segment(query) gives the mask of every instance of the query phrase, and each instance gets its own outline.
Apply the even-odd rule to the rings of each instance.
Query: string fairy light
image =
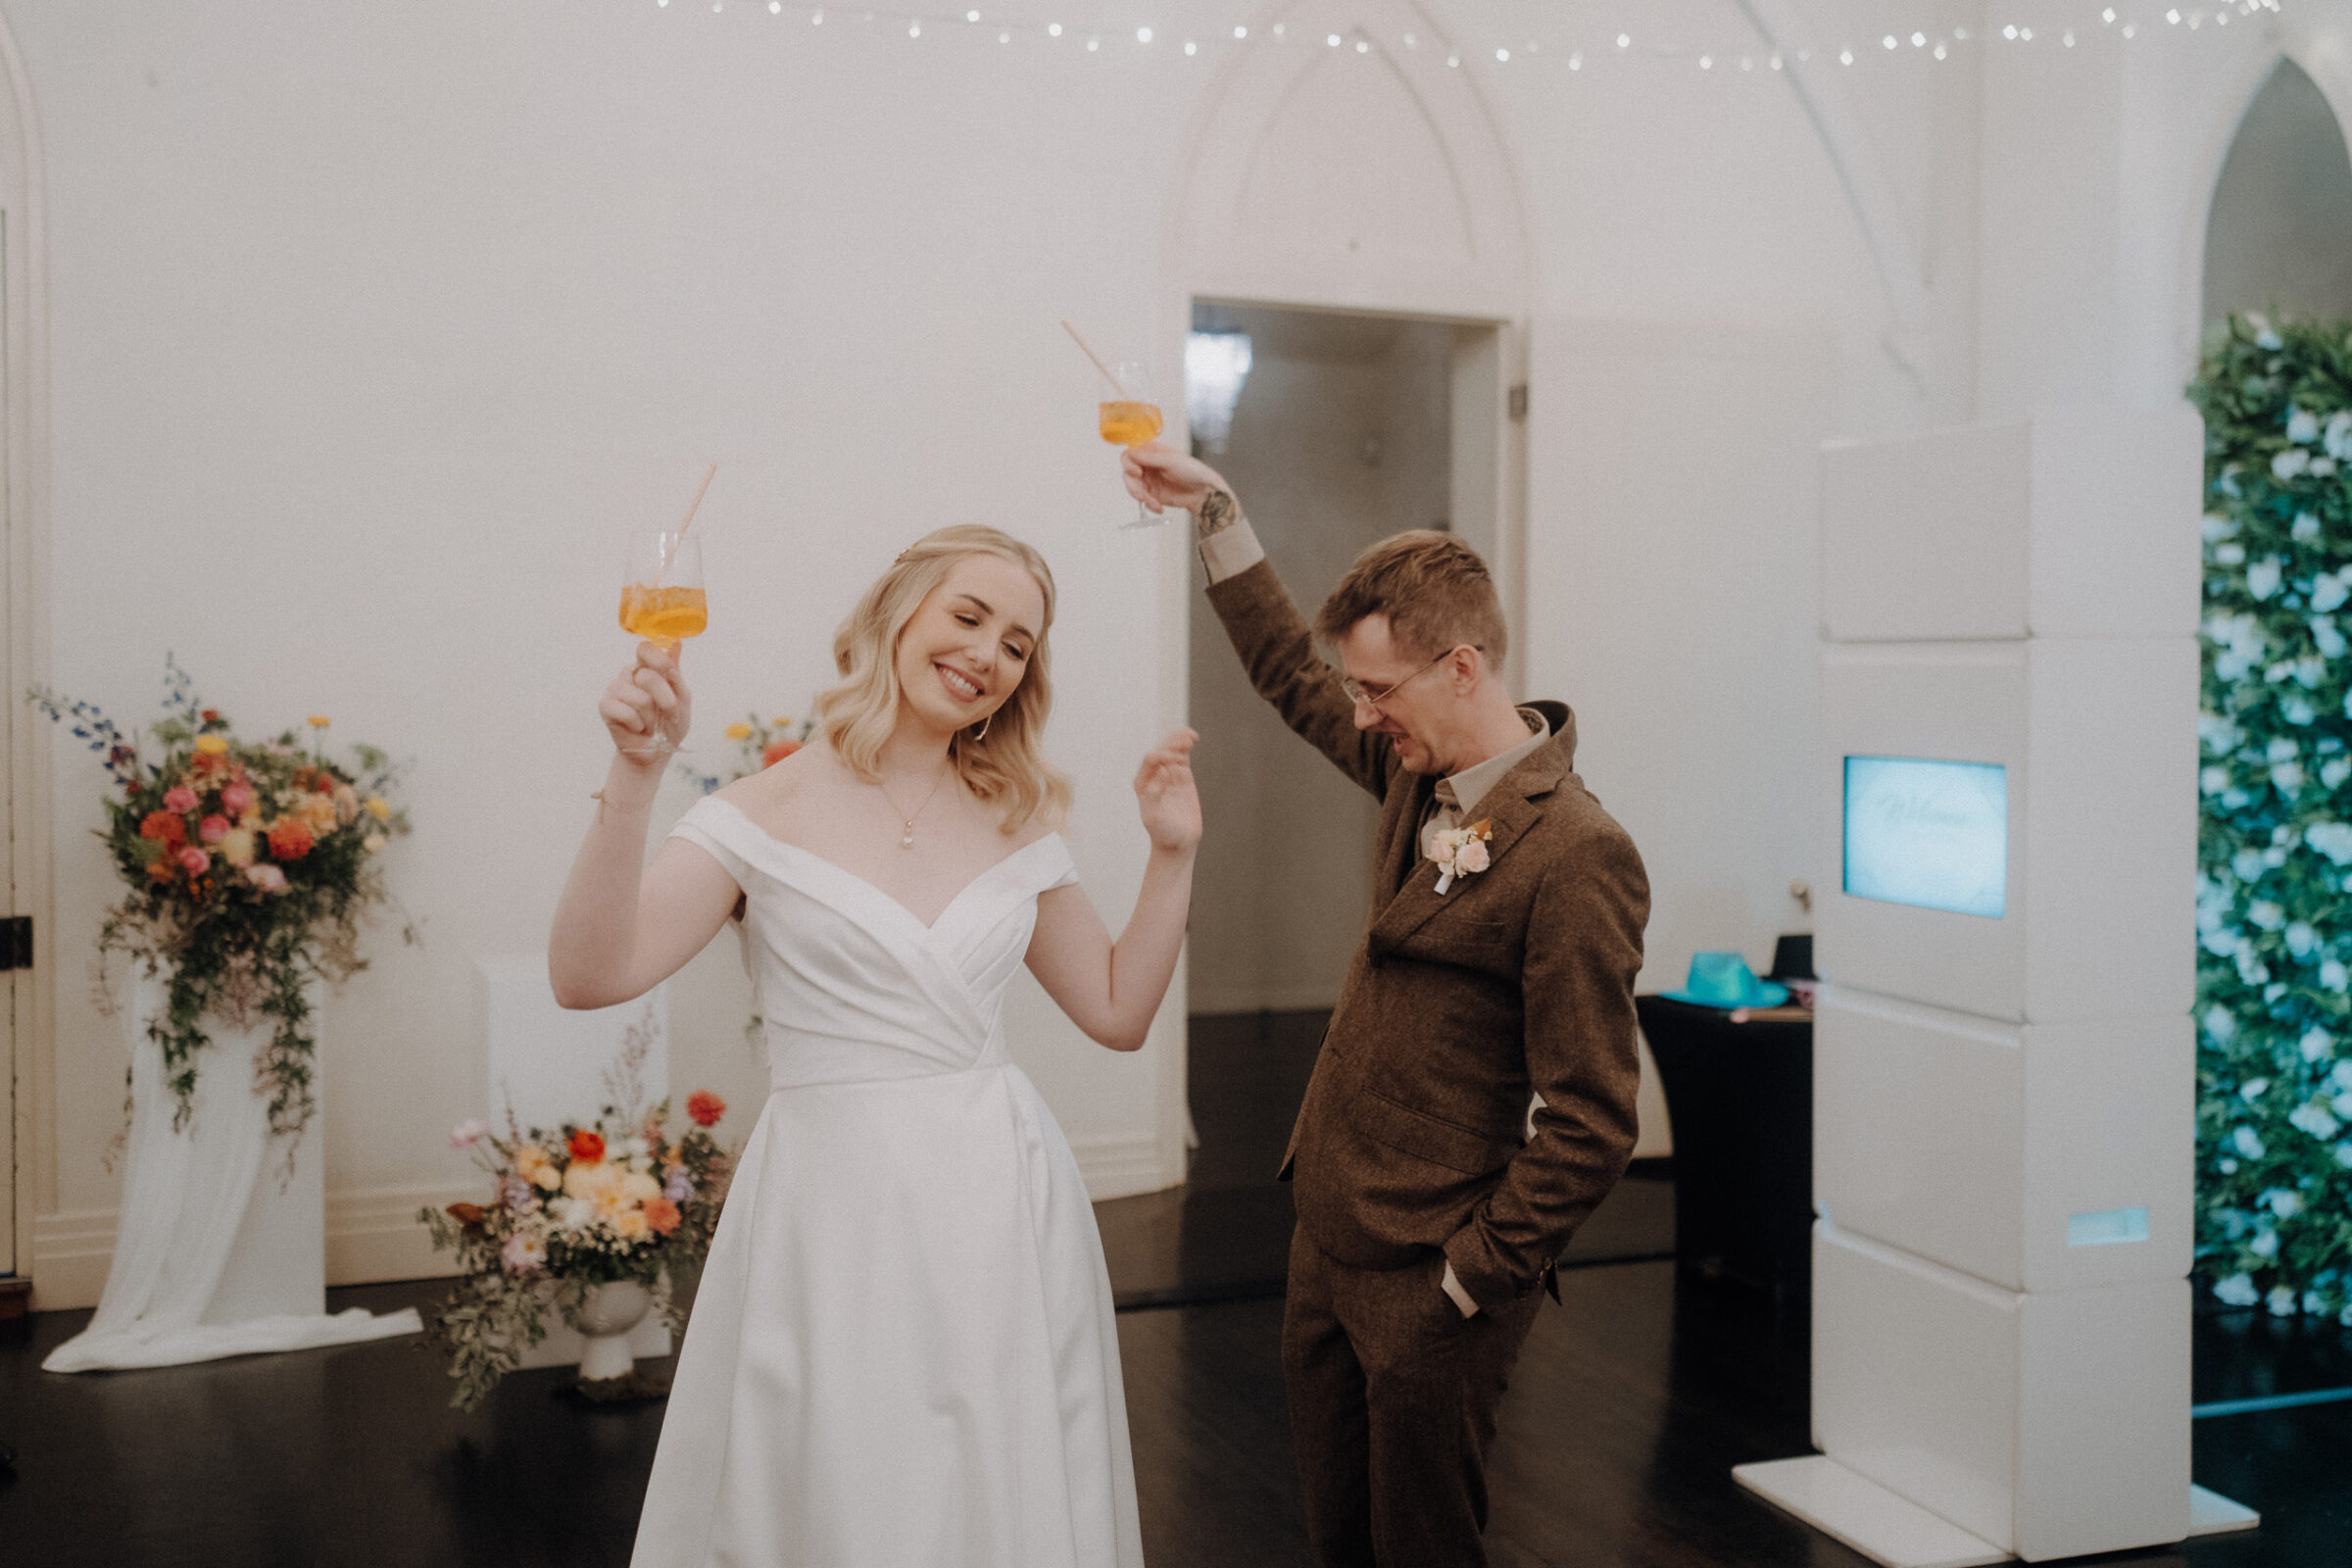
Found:
[[[1834,57],[1839,68],[1911,55],[1924,66],[1961,59],[1968,48],[2050,46],[2073,50],[2103,35],[2125,44],[2141,38],[2143,21],[2186,32],[2283,14],[2285,0],[2216,0],[2201,6],[2170,0],[2122,0],[2101,7],[2096,27],[2034,28],[2029,20],[2008,20],[1979,36],[1964,24],[1937,31],[1915,27],[1879,33],[1877,50],[1867,49],[1868,39],[1838,41]],[[1564,58],[1568,72],[1581,74],[1591,61],[1678,62],[1714,75],[1738,60],[1738,74],[1753,76],[1760,59],[1773,74],[1811,62],[1814,50],[1756,49],[1754,41],[1743,47],[1699,47],[1622,29],[1596,37],[1522,36],[1449,45],[1438,38],[1446,69],[1459,70],[1475,59],[1496,72],[1539,70],[1542,58]],[[1198,33],[1169,35],[1150,21],[1133,25],[1134,54],[1202,62],[1230,57],[1239,50],[1314,46],[1341,59],[1420,52],[1426,38],[1417,29],[1387,37],[1359,25],[1350,31],[1298,34],[1280,20],[1261,31],[1241,21]],[[851,12],[851,20],[901,27],[909,42],[923,41],[926,27],[944,36],[959,31],[992,32],[998,45],[1008,46],[1025,37],[1053,45],[1071,37],[1061,21],[1028,22],[968,6],[958,11],[903,10]],[[1102,31],[1082,32],[1086,54],[1106,59]],[[829,12],[821,7],[806,11],[810,27],[825,28]],[[770,17],[785,15],[785,0],[766,0]],[[710,14],[725,17],[725,0],[710,0]],[[671,10],[670,0],[654,0],[658,9]]]

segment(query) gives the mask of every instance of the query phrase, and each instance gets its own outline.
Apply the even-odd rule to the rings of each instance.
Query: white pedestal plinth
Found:
[[[1818,1530],[1887,1568],[1972,1568],[2010,1561],[2010,1554],[1825,1456],[1815,1456],[1736,1466],[1733,1471],[1736,1482]]]
[[[235,1355],[327,1346],[418,1332],[422,1324],[414,1308],[378,1317],[357,1308],[331,1316],[324,1311],[323,1130],[316,1114],[291,1152],[270,1134],[267,1096],[254,1088],[254,1058],[274,1028],[266,1016],[244,1031],[210,1019],[193,1108],[183,1127],[172,1126],[178,1105],[167,1083],[161,1049],[147,1036],[147,1025],[167,1007],[163,983],[141,979],[125,1016],[131,1050],[131,1121],[115,1252],[100,1304],[85,1332],[56,1348],[43,1368],[63,1372],[177,1364]]]
[[[1825,1456],[1812,1456],[1736,1466],[1733,1473],[1737,1483],[1814,1528],[1887,1568],[1975,1568],[2012,1560],[2010,1554]],[[2200,1487],[2190,1487],[2190,1537],[2258,1528],[2259,1513]]]

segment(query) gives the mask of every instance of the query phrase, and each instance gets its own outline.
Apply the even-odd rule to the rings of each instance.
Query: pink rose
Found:
[[[1483,841],[1473,840],[1457,849],[1454,858],[1454,868],[1462,874],[1475,874],[1486,870],[1490,863],[1488,851]]]
[[[192,846],[181,849],[177,857],[178,862],[191,877],[200,876],[211,866],[212,858],[208,853]]]
[[[252,809],[256,802],[255,791],[247,784],[241,781],[229,783],[220,793],[220,802],[223,811],[232,817],[241,818]]]
[[[261,862],[246,867],[244,873],[249,882],[261,891],[270,894],[282,894],[288,891],[290,885],[282,869],[275,864]]]
[[[227,817],[218,814],[212,814],[203,818],[199,827],[199,838],[207,844],[218,844],[227,835],[231,825]]]
[[[177,814],[185,814],[195,809],[198,804],[198,798],[194,791],[184,785],[177,785],[169,790],[164,798],[164,808]]]

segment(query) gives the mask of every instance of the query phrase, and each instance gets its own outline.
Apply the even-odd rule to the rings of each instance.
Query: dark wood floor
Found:
[[[0,1344],[0,1440],[23,1450],[15,1475],[0,1472],[0,1568],[623,1568],[662,1419],[662,1408],[585,1410],[554,1396],[565,1373],[519,1374],[471,1417],[449,1410],[440,1366],[413,1343],[390,1342],[180,1368],[74,1377],[40,1373],[38,1359],[87,1320],[78,1312],[39,1315],[28,1344]],[[1671,1185],[1655,1170],[1628,1181],[1588,1230],[1558,1305],[1543,1307],[1505,1404],[1494,1462],[1491,1555],[1497,1568],[1859,1568],[1865,1560],[1754,1499],[1730,1481],[1732,1464],[1808,1452],[1803,1324],[1735,1287],[1680,1279],[1671,1262],[1638,1260],[1671,1241]],[[1228,1026],[1193,1071],[1203,1145],[1189,1193],[1097,1205],[1116,1288],[1133,1301],[1165,1290],[1205,1304],[1121,1312],[1118,1325],[1149,1562],[1155,1568],[1293,1568],[1305,1562],[1278,1364],[1280,1299],[1258,1295],[1289,1222],[1284,1191],[1269,1180],[1320,1024],[1281,1015]],[[2193,1461],[2198,1481],[2265,1511],[2263,1531],[2102,1561],[2199,1568],[2342,1568],[2352,1561],[2352,1402],[2197,1421]],[[2196,1322],[2196,1398],[2206,1401],[2352,1384],[2352,1332],[2236,1312]],[[424,1299],[441,1288],[429,1282],[333,1291],[330,1304],[384,1309]]]

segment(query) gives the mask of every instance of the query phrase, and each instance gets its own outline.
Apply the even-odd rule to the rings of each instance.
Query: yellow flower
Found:
[[[369,855],[380,854],[386,846],[387,840],[381,833],[369,833],[363,839],[363,849]]]
[[[252,828],[241,827],[232,829],[222,837],[218,848],[221,858],[231,865],[241,867],[252,863],[256,856],[257,835]]]
[[[641,1209],[631,1208],[614,1215],[609,1220],[611,1227],[621,1240],[632,1243],[645,1240],[651,1233],[651,1224]]]
[[[310,714],[307,720],[310,726],[318,729],[323,729],[329,727],[331,720],[327,715],[319,714]]]
[[[662,1185],[648,1174],[633,1172],[622,1179],[619,1190],[622,1196],[631,1201],[638,1202],[662,1196]]]
[[[739,721],[726,726],[724,734],[727,739],[738,741],[750,738],[752,731],[752,725]]]
[[[776,729],[784,729],[790,726],[795,721],[788,715],[773,717],[770,727]]]
[[[204,734],[197,737],[194,742],[194,748],[199,753],[210,756],[221,756],[227,751],[227,743],[217,734]]]
[[[314,793],[305,793],[297,803],[294,814],[313,830],[315,835],[321,836],[333,831],[338,824],[335,805],[330,797]]]
[[[376,817],[380,821],[388,821],[392,811],[388,802],[380,797],[371,797],[365,802],[365,808]]]

